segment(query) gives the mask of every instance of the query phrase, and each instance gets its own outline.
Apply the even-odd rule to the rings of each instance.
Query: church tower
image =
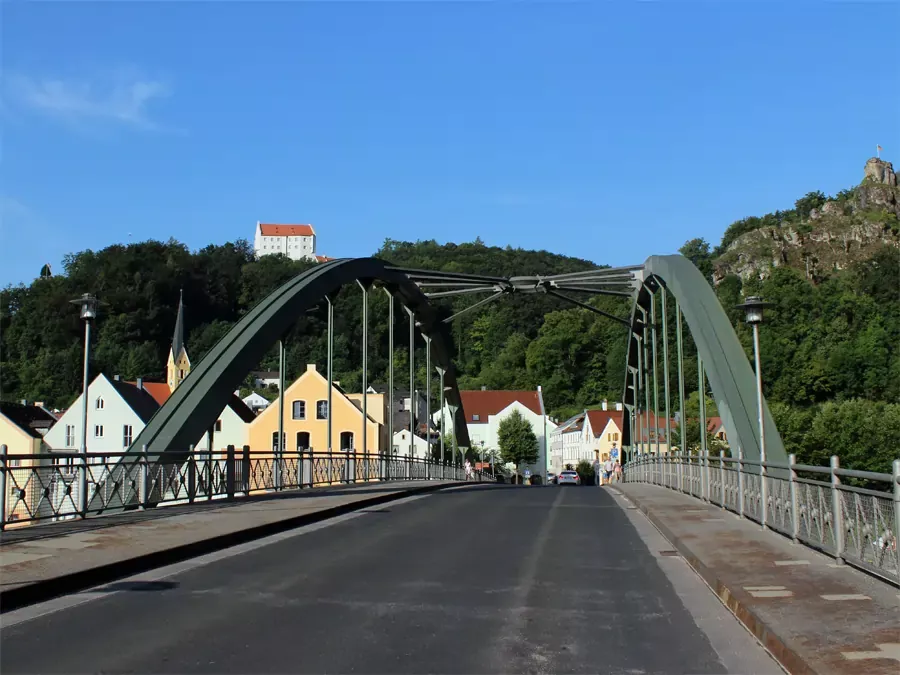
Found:
[[[189,373],[191,367],[184,342],[184,315],[183,290],[179,298],[179,303],[174,333],[167,364],[167,383],[172,393]]]

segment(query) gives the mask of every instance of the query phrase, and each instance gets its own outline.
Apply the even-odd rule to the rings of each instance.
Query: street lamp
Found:
[[[80,306],[80,317],[85,323],[84,352],[82,400],[82,422],[80,450],[84,464],[80,481],[80,499],[82,507],[82,516],[86,515],[87,499],[87,462],[86,458],[87,446],[87,429],[90,340],[91,323],[97,316],[99,303],[96,297],[87,292],[79,298],[69,302]]]
[[[761,519],[763,528],[767,528],[767,512],[768,508],[767,495],[766,460],[767,462],[764,431],[765,433],[763,406],[762,383],[760,361],[759,326],[763,320],[764,308],[773,307],[773,303],[763,302],[759,296],[749,296],[744,303],[735,307],[745,310],[746,322],[751,325],[753,329],[754,350],[758,413],[760,464]]]
[[[735,307],[745,310],[746,322],[752,326],[753,330],[754,351],[757,393],[758,415],[760,439],[760,461],[765,463],[766,459],[764,431],[762,384],[760,360],[759,327],[763,320],[764,308],[773,307],[774,303],[763,302],[759,296],[750,296],[741,304]]]

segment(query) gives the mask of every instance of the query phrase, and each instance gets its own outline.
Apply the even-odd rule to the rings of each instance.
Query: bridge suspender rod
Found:
[[[390,412],[387,416],[388,432],[388,449],[387,456],[384,460],[384,467],[383,476],[386,480],[390,478],[390,464],[393,451],[393,414],[394,406],[393,402],[394,384],[394,299],[389,289],[385,288],[384,290],[388,298],[389,347],[388,382],[388,403]]]
[[[663,369],[666,427],[666,444],[668,449],[668,453],[672,454],[670,414],[670,399],[669,376],[668,347],[668,326],[667,303],[667,289],[663,286],[661,289],[661,301],[663,341]]]
[[[368,416],[367,412],[368,390],[368,284],[358,280],[357,281],[362,290],[362,320],[363,324],[362,347],[362,448],[364,467],[364,480],[368,481],[369,477],[368,446]]]
[[[656,453],[658,458],[661,454],[660,449],[659,418],[659,403],[658,396],[659,384],[658,380],[657,335],[656,310],[656,292],[652,291],[650,295],[651,309],[652,357],[653,379],[654,422],[654,433],[656,441]]]
[[[443,323],[450,323],[455,319],[467,313],[496,299],[505,293],[502,291],[498,291],[492,295],[479,301],[449,317],[443,320]]]
[[[431,416],[431,338],[423,333],[423,337],[426,345],[426,376],[425,380],[426,394],[426,421],[425,419],[427,450],[428,454],[425,459],[428,464],[430,464],[431,456],[430,457],[431,443],[430,428]],[[432,476],[426,476],[428,479]]]
[[[676,297],[676,332],[677,354],[678,387],[679,395],[679,410],[680,450],[683,456],[686,456],[687,449],[686,444],[686,425],[684,409],[684,401],[685,397],[684,380],[683,348],[682,327],[682,317],[679,300]]]
[[[281,487],[281,463],[283,451],[285,447],[284,421],[286,365],[285,360],[286,353],[284,341],[282,338],[278,343],[279,359],[279,387],[278,436],[277,444],[275,450],[273,473],[273,487],[277,492]]]
[[[333,431],[332,408],[333,368],[334,308],[333,302],[330,296],[326,296],[327,308],[327,381],[328,388],[327,393],[327,423],[326,427],[327,431],[327,453],[333,452]],[[329,454],[329,469],[332,465],[332,460]]]
[[[647,328],[648,321],[646,309],[641,308],[643,319],[643,338],[642,345],[644,357],[643,360],[645,374],[644,377],[645,385],[644,389],[645,401],[645,426],[647,430],[647,452],[649,452],[651,446],[650,427],[650,398],[649,379],[650,375],[649,352],[649,342]]]
[[[547,294],[564,300],[578,306],[613,320],[630,328],[631,323],[629,320],[618,317],[585,303],[553,290],[548,290]]]
[[[415,423],[416,404],[417,404],[415,388],[415,316],[413,311],[406,307],[409,318],[409,351],[410,405],[410,436],[409,461],[411,462],[414,455]]]

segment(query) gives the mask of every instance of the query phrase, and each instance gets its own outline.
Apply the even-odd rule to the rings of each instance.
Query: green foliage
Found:
[[[518,410],[514,410],[511,414],[501,421],[498,430],[498,440],[501,458],[504,463],[513,463],[518,467],[522,464],[533,464],[538,461],[538,442],[530,423],[521,414]]]
[[[593,465],[586,460],[583,459],[578,462],[575,469],[581,480],[582,485],[590,485],[594,484],[596,475]]]

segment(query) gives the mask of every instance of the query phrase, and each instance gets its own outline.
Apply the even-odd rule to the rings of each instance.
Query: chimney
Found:
[[[307,364],[306,367],[306,372],[315,372],[317,371],[316,364],[312,363],[314,364]]]
[[[23,406],[27,406],[28,404],[27,400],[26,399],[22,399],[21,398],[20,403]]]
[[[485,385],[482,385],[481,387],[481,391],[486,391],[486,389],[487,389]]]
[[[136,385],[138,389],[142,390],[144,389],[143,382],[143,378],[137,378],[136,381]]]
[[[608,403],[607,399],[603,399],[602,404],[602,409],[603,411],[607,411],[608,409]]]
[[[115,376],[114,374],[113,380],[117,382],[121,381],[121,376],[117,374]]]
[[[616,411],[622,411],[623,409],[623,405],[621,402],[617,402],[616,405]]]
[[[43,408],[44,406],[44,402],[40,401],[36,401],[35,403],[34,401],[34,406],[37,407]]]

